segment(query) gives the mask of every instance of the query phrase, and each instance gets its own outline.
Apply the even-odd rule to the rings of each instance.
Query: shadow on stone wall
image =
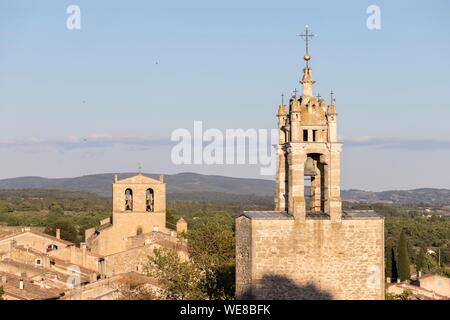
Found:
[[[330,300],[333,298],[331,293],[321,290],[315,285],[312,283],[302,286],[300,286],[290,279],[286,277],[277,275],[265,275],[259,285],[253,289],[253,292],[247,291],[240,297],[238,299],[250,300],[254,299],[273,300]]]

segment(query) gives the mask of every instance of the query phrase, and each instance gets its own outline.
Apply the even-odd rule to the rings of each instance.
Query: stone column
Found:
[[[313,136],[312,131],[313,130],[309,129],[307,131],[307,140],[308,142],[312,142],[313,140]]]
[[[328,108],[327,112],[328,124],[328,142],[337,142],[337,118],[336,107],[333,105],[329,105]]]
[[[312,212],[320,212],[321,208],[321,183],[322,179],[321,174],[321,173],[320,169],[316,170],[316,176],[312,177],[311,182],[311,200],[310,198]],[[319,164],[316,160],[315,163],[317,169],[319,165]]]
[[[276,179],[275,202],[275,211],[286,211],[286,198],[285,200],[286,194],[286,157],[283,145],[277,145],[277,168]]]
[[[296,100],[292,100],[291,103],[290,124],[290,141],[288,142],[295,142],[293,143],[302,142],[302,137],[301,116],[301,109],[300,102]]]
[[[288,156],[288,171],[289,191],[288,195],[289,199],[289,205],[288,212],[294,215],[295,219],[300,221],[306,219],[306,215],[304,193],[304,167],[307,157],[303,150],[304,144],[302,143],[292,143],[289,145]]]
[[[284,105],[280,105],[279,107],[277,116],[278,120],[278,134],[277,157],[276,185],[274,198],[275,208],[276,211],[286,211],[286,203],[285,196],[286,190],[285,185],[286,175],[285,168],[286,156],[284,148],[285,143],[288,142],[288,134],[290,129],[288,120],[286,107]]]
[[[328,193],[329,194],[328,205],[329,210],[328,212],[331,218],[332,222],[341,222],[342,210],[340,190],[340,155],[342,144],[338,143],[332,143],[330,146],[330,161],[328,167],[329,179],[328,184],[329,188]]]
[[[80,243],[80,245],[82,252],[82,266],[85,267],[86,267],[87,250],[87,244],[85,243]]]

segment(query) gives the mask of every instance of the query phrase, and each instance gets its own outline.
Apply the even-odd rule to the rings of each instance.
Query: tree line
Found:
[[[165,249],[159,250],[149,259],[148,270],[153,270],[151,274],[163,284],[165,298],[181,298],[224,299],[234,296],[234,269],[235,265],[234,230],[234,219],[245,210],[272,210],[272,204],[263,200],[255,203],[243,201],[240,197],[235,203],[229,197],[227,201],[215,202],[206,198],[202,200],[169,200],[167,206],[167,227],[174,228],[178,218],[183,217],[188,221],[189,227],[188,237],[190,261],[181,261],[175,253]],[[434,272],[448,275],[447,266],[450,262],[450,220],[438,217],[424,218],[417,209],[407,206],[381,204],[367,205],[352,204],[352,210],[356,206],[372,209],[385,214],[385,246],[386,276],[394,280],[398,279],[403,280],[408,279],[415,271]],[[94,194],[75,192],[40,190],[9,190],[0,192],[0,223],[12,226],[29,226],[41,228],[46,233],[54,235],[57,228],[61,229],[61,237],[66,240],[77,243],[84,241],[84,231],[88,228],[98,226],[101,220],[111,215],[111,200]],[[440,250],[441,267],[435,257],[426,252],[431,249]],[[128,297],[145,296],[151,293],[134,290],[128,292]]]

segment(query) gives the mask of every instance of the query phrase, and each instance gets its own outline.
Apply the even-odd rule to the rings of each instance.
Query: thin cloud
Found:
[[[162,137],[118,137],[106,135],[93,134],[85,137],[71,137],[60,139],[48,139],[32,138],[12,140],[4,140],[0,141],[0,148],[22,148],[45,147],[54,147],[58,149],[69,150],[100,148],[107,148],[117,146],[135,146],[143,148],[149,148],[157,146],[167,146],[171,145],[170,139]]]
[[[427,150],[450,150],[450,140],[437,139],[427,138],[419,139],[421,138],[409,138],[387,137],[379,137],[362,136],[358,137],[353,137],[343,138],[345,146],[354,147],[369,147],[377,149],[406,150],[416,151]]]
[[[151,137],[115,136],[104,134],[92,134],[85,137],[77,137],[73,136],[59,139],[53,139],[31,138],[11,140],[0,140],[0,149],[25,148],[34,148],[51,147],[65,151],[83,149],[108,148],[118,146],[137,147],[141,149],[149,149],[158,146],[174,146],[175,142],[170,140],[170,137]],[[440,150],[450,150],[450,140],[426,138],[421,139],[416,138],[383,137],[365,136],[342,137],[345,147],[361,147],[377,149],[423,151]]]

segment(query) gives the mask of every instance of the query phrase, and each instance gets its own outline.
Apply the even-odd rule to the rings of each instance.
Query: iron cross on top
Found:
[[[304,58],[308,66],[308,62],[310,59],[311,58],[309,54],[309,43],[310,39],[311,39],[316,36],[316,35],[310,32],[308,25],[307,26],[306,24],[304,33],[297,35],[298,36],[305,40],[306,46],[306,52]]]

